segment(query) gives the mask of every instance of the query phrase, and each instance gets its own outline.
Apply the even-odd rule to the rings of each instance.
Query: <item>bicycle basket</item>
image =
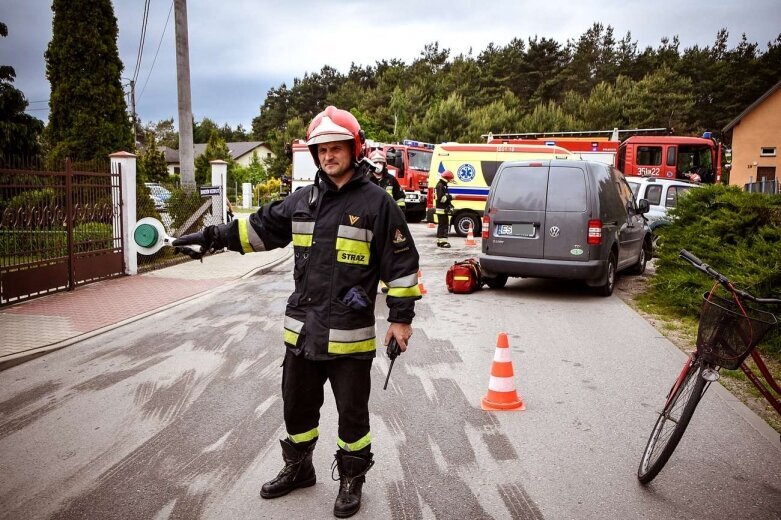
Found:
[[[730,370],[736,370],[753,349],[776,323],[774,314],[749,307],[744,304],[742,308],[733,300],[728,300],[711,293],[705,293],[700,316],[697,339],[697,349],[704,360]]]

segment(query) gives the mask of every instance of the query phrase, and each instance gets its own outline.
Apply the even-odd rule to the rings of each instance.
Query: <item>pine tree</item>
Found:
[[[149,182],[158,182],[167,180],[168,176],[167,164],[165,160],[165,154],[160,150],[158,150],[158,145],[154,133],[148,132],[146,138],[146,146],[138,161],[138,172],[140,177]]]
[[[43,122],[25,113],[28,103],[23,93],[14,87],[13,83],[16,76],[14,68],[6,65],[0,65],[0,156],[16,155],[21,156],[35,156],[40,152],[39,139],[43,129]],[[0,22],[0,36],[7,37],[7,26]]]
[[[46,74],[51,86],[49,125],[47,135],[50,146],[49,161],[58,161],[66,157],[81,161],[103,160],[112,152],[133,150],[134,146],[130,123],[127,113],[120,78],[123,66],[119,58],[117,46],[118,27],[111,0],[53,0],[53,36],[46,52]]]
[[[223,139],[219,136],[218,132],[215,128],[210,136],[204,153],[199,156],[195,159],[195,176],[197,185],[204,185],[211,182],[211,166],[210,162],[218,159],[223,160],[229,163],[229,170],[232,166],[232,159],[227,145]]]

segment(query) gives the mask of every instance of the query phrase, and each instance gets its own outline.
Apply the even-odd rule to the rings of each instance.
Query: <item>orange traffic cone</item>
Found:
[[[423,281],[422,272],[423,271],[419,270],[418,275],[418,284],[420,292],[423,295],[427,294],[427,291],[424,286]]]
[[[499,411],[518,411],[525,410],[525,404],[516,392],[514,384],[514,372],[506,333],[500,333],[497,340],[497,345],[491,370],[488,392],[481,400],[481,406],[482,410]]]
[[[466,246],[476,246],[477,244],[474,237],[473,230],[473,226],[470,221],[470,225],[468,230],[467,237],[465,243]]]

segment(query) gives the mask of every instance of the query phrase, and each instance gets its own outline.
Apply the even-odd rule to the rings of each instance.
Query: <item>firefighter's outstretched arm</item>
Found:
[[[264,251],[286,246],[292,239],[290,214],[294,197],[289,197],[282,201],[277,201],[263,206],[254,214],[247,219],[236,219],[227,224],[209,225],[200,231],[180,237],[172,243],[177,252],[185,254],[196,259],[200,259],[209,252],[224,248],[241,253]],[[183,247],[187,245],[200,245],[202,250],[198,251]]]

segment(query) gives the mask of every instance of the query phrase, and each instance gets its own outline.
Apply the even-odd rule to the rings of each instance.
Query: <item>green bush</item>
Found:
[[[151,197],[150,189],[142,182],[136,182],[136,216],[138,220],[147,217],[152,217],[159,220],[162,218],[157,210],[156,210],[154,201]]]
[[[34,259],[49,258],[67,255],[67,234],[65,230],[2,230],[0,233],[0,257],[6,258],[23,256],[27,257],[36,251],[44,249],[49,250],[43,255],[36,255]]]
[[[745,192],[734,186],[712,185],[690,190],[669,213],[673,224],[658,229],[661,245],[657,251],[656,275],[645,299],[661,305],[682,316],[697,316],[701,303],[701,295],[712,287],[712,281],[677,256],[681,249],[686,249],[732,280],[735,285],[757,296],[781,298],[781,197]],[[781,337],[775,333],[768,341],[764,349],[781,354]],[[779,308],[767,309],[778,314]]]
[[[77,225],[74,229],[73,234],[73,239],[76,246],[76,252],[84,252],[112,248],[113,244],[113,229],[112,225],[99,222],[88,222]],[[88,241],[94,241],[96,242],[82,243]]]
[[[2,204],[3,210],[7,211],[12,215],[21,209],[25,212],[29,211],[33,208],[44,208],[53,209],[57,204],[57,199],[55,191],[53,188],[38,189],[26,190],[11,198],[7,204]],[[64,200],[60,202],[64,211]]]
[[[256,184],[253,188],[253,202],[256,202],[258,206],[262,205],[268,202],[270,202],[279,198],[280,186],[280,179],[273,178],[264,182]]]
[[[193,193],[189,193],[181,188],[171,190],[171,195],[167,202],[169,214],[172,220],[171,227],[176,230],[185,223],[206,200],[200,196],[197,190]],[[202,217],[189,229],[200,229],[203,225],[204,218]]]

